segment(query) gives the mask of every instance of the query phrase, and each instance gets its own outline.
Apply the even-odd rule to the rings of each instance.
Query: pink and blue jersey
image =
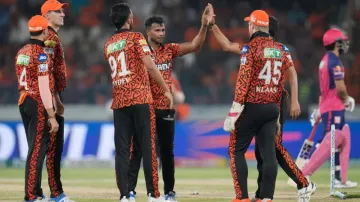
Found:
[[[334,124],[336,129],[341,130],[345,123],[345,114],[344,105],[340,98],[338,97],[336,88],[335,81],[344,79],[344,68],[339,58],[332,52],[327,52],[325,56],[323,57],[319,66],[319,77],[321,98],[320,103],[320,111],[323,124],[324,125],[323,136],[329,131],[332,124]]]
[[[323,57],[319,66],[319,77],[321,97],[320,104],[320,110],[321,114],[332,111],[339,111],[344,110],[344,105],[340,98],[338,97],[336,88],[335,84],[335,80],[340,80],[344,79],[344,68],[339,58],[332,52],[327,52],[325,56]]]

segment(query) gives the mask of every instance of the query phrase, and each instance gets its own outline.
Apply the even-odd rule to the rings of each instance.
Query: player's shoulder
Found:
[[[342,66],[342,63],[338,56],[337,57],[334,53],[330,52],[327,52],[325,56],[324,57],[326,60],[327,58],[328,67],[331,68],[335,66]]]
[[[162,46],[166,49],[171,49],[180,45],[177,43],[167,43]]]
[[[279,46],[281,50],[286,53],[290,53],[290,52],[289,48],[285,45],[283,43],[275,41],[277,42],[275,42],[278,46],[278,48]]]
[[[241,54],[243,55],[248,53],[249,52],[250,46],[247,44],[242,44],[244,45],[239,45],[239,46],[241,49]]]
[[[15,64],[17,65],[21,65],[28,66],[31,60],[32,54],[32,46],[29,44],[25,44],[17,53],[15,59],[16,59]]]

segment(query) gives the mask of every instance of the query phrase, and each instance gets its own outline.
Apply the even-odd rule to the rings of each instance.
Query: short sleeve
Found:
[[[328,67],[329,69],[330,74],[334,79],[335,80],[340,80],[344,79],[344,76],[345,72],[344,68],[341,63],[342,62],[336,61],[329,61]]]
[[[151,55],[151,51],[147,42],[144,36],[140,33],[136,33],[136,35],[134,39],[134,47],[136,51],[140,58],[142,58],[147,55]]]
[[[289,49],[284,45],[282,45],[283,52],[284,56],[284,68],[286,71],[289,67],[294,66],[294,65]]]
[[[49,61],[50,59],[46,53],[42,52],[36,55],[34,59],[36,61],[37,71],[37,75],[40,76],[44,76],[49,75]]]
[[[172,49],[172,58],[174,58],[180,56],[180,45],[176,43],[171,43],[169,44],[171,51]]]

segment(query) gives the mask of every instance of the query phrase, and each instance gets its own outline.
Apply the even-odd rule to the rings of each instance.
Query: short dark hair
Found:
[[[336,42],[333,43],[326,46],[325,47],[326,50],[329,51],[333,51],[335,48]]]
[[[279,27],[279,23],[276,17],[274,16],[270,16],[269,19],[269,32],[270,36],[274,38],[276,35],[277,31]]]
[[[30,36],[34,37],[39,36],[44,32],[44,30],[40,30],[42,31],[30,32]]]
[[[128,19],[130,15],[131,11],[129,5],[126,3],[117,3],[119,4],[115,4],[111,9],[110,15],[112,22],[117,29],[120,29],[125,23]]]
[[[153,23],[162,24],[165,22],[163,17],[158,15],[154,15],[156,16],[152,16],[146,19],[145,23],[145,27],[148,28],[150,28],[151,27]]]

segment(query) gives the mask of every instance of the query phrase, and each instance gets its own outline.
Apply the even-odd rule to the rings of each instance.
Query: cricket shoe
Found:
[[[165,202],[177,202],[177,200],[176,193],[173,191],[169,191],[171,192],[167,192],[169,193],[165,195],[165,200],[164,198]]]
[[[26,200],[23,202],[48,202],[48,200],[44,194],[42,197],[38,196],[38,198],[33,200]]]
[[[38,197],[37,200],[37,201],[41,202],[39,201],[44,202],[48,202],[49,201],[44,194],[42,197]]]
[[[311,195],[312,195],[316,192],[317,186],[315,183],[311,182],[310,177],[309,176],[305,176],[307,180],[309,185],[308,186],[311,190]]]
[[[252,201],[248,198],[246,199],[233,199],[232,202],[250,202]],[[259,199],[257,200],[262,200],[260,199]],[[256,200],[256,202],[257,202],[257,201]]]
[[[259,197],[258,199],[255,195],[251,200],[251,202],[257,202],[259,199]],[[262,199],[260,199],[260,200],[261,200]]]
[[[313,183],[310,183],[308,187],[305,187],[299,190],[298,191],[298,202],[310,202],[310,200],[312,193],[313,187]],[[315,189],[316,191],[316,188]]]
[[[148,195],[148,202],[162,202],[164,201],[160,199],[163,199],[161,197],[157,198],[152,197],[150,193]]]
[[[70,199],[70,198],[65,195],[65,193],[63,193],[58,196],[54,198],[50,198],[49,202],[76,202]]]
[[[357,187],[358,183],[356,182],[348,181],[344,184],[340,181],[336,179],[335,178],[335,183],[334,188],[352,188]]]
[[[121,202],[129,202],[129,201],[126,197],[125,195],[120,201]]]
[[[267,198],[263,199],[259,199],[255,202],[272,202],[272,200]]]
[[[135,195],[134,191],[130,191],[130,193],[129,202],[136,202],[136,193]]]

